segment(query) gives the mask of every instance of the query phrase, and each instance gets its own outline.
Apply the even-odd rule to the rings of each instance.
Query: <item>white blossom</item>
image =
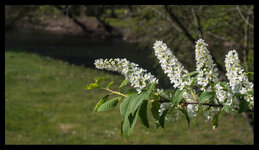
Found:
[[[101,69],[105,69],[109,71],[115,71],[124,75],[126,80],[128,80],[131,84],[132,87],[136,88],[137,92],[140,93],[141,93],[142,89],[145,88],[147,83],[158,83],[158,79],[155,78],[151,73],[147,73],[147,70],[138,67],[139,65],[132,62],[130,62],[126,59],[125,58],[123,59],[115,58],[117,59],[109,59],[111,60],[105,59],[104,61],[101,57],[101,59],[96,59],[94,65],[95,63],[96,68]]]
[[[231,51],[230,50],[226,56],[225,61],[226,72],[227,71],[226,75],[229,81],[229,85],[233,94],[238,93],[242,94],[247,101],[250,102],[250,107],[253,107],[254,103],[254,100],[253,95],[249,94],[249,92],[253,91],[253,87],[254,85],[253,83],[248,81],[248,77],[246,76],[243,68],[241,67],[239,57],[238,59],[238,54],[235,49]]]
[[[197,84],[202,86],[200,90],[205,91],[207,86],[210,81],[215,82],[219,81],[218,80],[218,74],[217,72],[218,70],[212,59],[212,57],[209,52],[207,48],[208,44],[205,43],[203,39],[198,39],[200,40],[196,41],[195,51],[196,65],[196,70],[198,73],[197,80]]]
[[[216,97],[220,103],[221,104],[227,105],[229,106],[229,110],[231,111],[235,111],[235,109],[239,107],[239,105],[238,107],[239,104],[238,100],[233,98],[233,95],[231,91],[227,91],[223,90],[223,87],[219,84],[221,83],[217,83],[215,86],[215,89]],[[216,100],[215,99],[216,104],[218,104]]]
[[[161,96],[166,99],[170,99],[171,96],[172,98],[172,94],[170,92],[169,95],[165,94],[164,89],[157,89],[157,93]]]
[[[183,94],[183,99],[186,101],[194,102],[195,100],[192,94],[188,92],[184,91]],[[194,90],[193,89],[193,94],[196,95],[196,91]]]
[[[216,92],[215,90],[216,94],[216,96],[218,99],[220,103],[224,103],[227,98],[227,91],[224,91],[222,86],[218,83],[218,84],[215,85]]]
[[[180,111],[176,109],[170,109],[173,108],[173,104],[170,102],[165,102],[160,105],[160,109],[158,110],[159,112],[159,116],[161,116],[165,110],[169,110],[168,111],[165,117],[165,119],[168,123],[169,121],[172,122],[177,121],[179,117],[180,113]],[[178,107],[179,109],[179,106]]]
[[[198,105],[196,104],[188,104],[187,109],[188,116],[191,118],[194,118],[197,114],[198,109]]]
[[[165,102],[160,105],[160,109],[158,110],[159,112],[160,117],[164,111],[168,109],[173,107],[173,104],[170,102]]]
[[[191,79],[189,79],[186,81],[184,81],[184,79],[188,73],[188,71],[184,69],[184,68],[180,62],[178,60],[172,53],[169,48],[167,48],[166,44],[161,41],[155,41],[154,45],[153,47],[155,52],[155,56],[157,57],[162,68],[169,78],[172,84],[174,84],[173,87],[175,88],[179,88],[181,91],[186,85],[190,85],[191,81]]]

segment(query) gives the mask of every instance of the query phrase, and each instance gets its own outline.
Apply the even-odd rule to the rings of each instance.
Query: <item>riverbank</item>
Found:
[[[55,18],[48,16],[43,17],[45,18],[33,18],[29,21],[22,21],[16,24],[16,26],[20,28],[35,29],[50,32],[57,34],[72,35],[82,35],[93,38],[99,38],[103,39],[108,38],[114,38],[121,39],[130,43],[136,43],[140,42],[140,38],[136,35],[135,31],[131,28],[130,21],[131,23],[130,18],[120,19],[108,19],[109,23],[112,27],[112,28],[111,32],[108,32],[103,26],[95,17],[84,16],[77,19],[78,21],[84,25],[89,32],[85,32],[82,27],[81,27],[77,24],[71,19],[65,16],[60,16]]]

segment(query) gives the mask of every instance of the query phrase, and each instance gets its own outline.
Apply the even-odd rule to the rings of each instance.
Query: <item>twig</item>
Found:
[[[124,97],[126,97],[128,96],[124,94],[117,91],[114,91],[108,88],[100,88],[102,89],[110,92],[114,94],[120,95]]]
[[[213,107],[223,107],[223,105],[222,104],[218,104],[204,103],[194,102],[187,101],[183,102],[179,102],[182,104],[198,104],[205,105]],[[172,102],[170,100],[159,100],[160,103]]]
[[[170,22],[173,27],[179,32],[182,32],[182,29],[181,29],[167,16],[162,13],[158,10],[152,7],[153,6],[148,6],[148,8],[149,8],[158,14],[160,14],[158,15],[164,18],[169,22]]]
[[[193,6],[191,10],[192,10],[193,17],[194,15],[194,19],[196,26],[196,27],[200,34],[200,37],[203,38],[203,30],[200,22],[200,18],[197,13],[194,9]]]
[[[248,22],[247,18],[246,20],[240,9],[238,5],[237,4],[236,9],[237,9],[240,16],[245,22],[246,24],[253,28],[254,28],[254,26]]]
[[[204,103],[194,102],[187,101],[183,102],[180,102],[180,104],[188,104],[192,105],[195,104],[199,104],[212,107],[223,107],[223,105],[222,104],[218,104]],[[163,100],[159,100],[160,103],[167,103],[172,101],[165,99]],[[254,110],[250,109],[249,109],[245,112],[254,112]]]
[[[164,5],[166,11],[169,15],[172,20],[174,20],[175,23],[176,21],[176,23],[181,29],[188,39],[194,44],[195,44],[195,40],[192,36],[191,34],[180,21],[176,15],[172,12],[171,8],[166,5]]]

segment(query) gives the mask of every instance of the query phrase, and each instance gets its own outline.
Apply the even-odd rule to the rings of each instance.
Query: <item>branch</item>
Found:
[[[180,102],[180,104],[188,104],[192,105],[195,104],[199,104],[212,107],[223,107],[223,105],[221,104],[216,104],[206,103],[192,102],[187,101],[183,102]],[[159,100],[160,103],[167,103],[172,101],[165,99],[163,100]],[[249,109],[245,112],[254,112],[254,110],[250,109]]]
[[[101,89],[111,92],[112,94],[116,94],[124,97],[126,97],[128,96],[120,92],[111,90],[112,89],[106,88],[101,88]]]
[[[192,14],[193,14],[197,29],[199,31],[201,39],[202,37],[203,39],[203,30],[200,22],[200,18],[197,14],[197,13],[192,6]]]
[[[175,29],[179,32],[182,32],[182,28],[181,30],[170,18],[166,16],[160,11],[156,9],[151,6],[146,6],[149,8],[158,14],[160,14],[158,15],[164,18],[169,22],[170,22]]]
[[[180,104],[199,104],[208,106],[213,107],[223,107],[223,105],[221,104],[216,104],[206,103],[192,102],[187,101],[183,102],[180,102]],[[164,103],[171,102],[170,100],[159,100],[160,103]]]
[[[247,48],[248,42],[248,24],[246,24],[244,28],[244,57],[243,58],[244,64],[245,68],[244,66],[246,72],[248,72],[248,52],[249,52]],[[247,16],[247,22],[249,20],[249,16]]]
[[[167,5],[164,5],[165,9],[168,13],[170,16],[170,18],[176,22],[183,32],[192,43],[195,44],[195,40],[188,31],[179,20],[176,16]]]
[[[207,34],[213,36],[213,37],[218,39],[221,40],[225,41],[229,41],[229,39],[227,39],[224,37],[216,34],[210,31],[207,31]]]
[[[240,16],[244,21],[246,24],[253,28],[254,28],[254,26],[248,22],[247,18],[246,20],[240,9],[238,5],[237,4],[236,8]]]

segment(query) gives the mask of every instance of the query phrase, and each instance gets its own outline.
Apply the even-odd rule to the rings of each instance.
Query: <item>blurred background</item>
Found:
[[[202,37],[208,45],[209,50],[220,72],[220,80],[227,81],[224,60],[228,51],[236,49],[243,68],[248,72],[254,72],[254,5],[248,5],[5,5],[5,144],[12,144],[253,144],[253,114],[247,114],[238,115],[224,114],[220,115],[219,126],[216,130],[212,130],[212,122],[204,122],[202,116],[198,119],[197,123],[189,128],[183,115],[178,122],[167,122],[164,129],[152,127],[147,129],[139,123],[137,123],[130,140],[121,140],[120,131],[120,116],[118,108],[108,112],[97,113],[93,112],[94,105],[107,93],[102,91],[94,90],[87,91],[83,86],[94,81],[97,76],[106,76],[115,82],[111,88],[117,88],[123,80],[123,76],[116,73],[98,70],[94,66],[94,60],[98,58],[125,58],[140,65],[159,78],[159,86],[163,88],[173,88],[169,80],[162,70],[156,58],[152,47],[155,40],[163,40],[173,53],[189,72],[195,71],[195,41]],[[249,75],[249,81],[254,81],[253,75]]]

